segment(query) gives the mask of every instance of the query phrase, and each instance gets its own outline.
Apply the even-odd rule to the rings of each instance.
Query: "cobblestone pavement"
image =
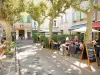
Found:
[[[14,65],[15,61],[14,63],[14,58],[10,57],[11,58],[7,57],[6,58],[2,60],[2,64],[3,62],[2,66],[0,62],[0,75],[11,75],[9,74],[13,71],[14,73],[15,69],[14,71]]]
[[[19,44],[18,51],[17,49],[18,53],[17,56],[20,61],[20,65],[21,75],[92,75],[90,72],[86,71],[83,70],[79,68],[68,62],[57,56],[56,57],[56,53],[52,53],[47,50],[42,49],[39,45],[40,44],[33,44],[32,40],[24,40],[20,41],[17,42],[21,42]]]

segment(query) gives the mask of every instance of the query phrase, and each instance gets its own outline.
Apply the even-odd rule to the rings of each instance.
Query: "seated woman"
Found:
[[[83,44],[81,40],[76,46],[76,53],[81,52],[83,47]]]
[[[68,53],[70,43],[68,42],[70,41],[66,41],[65,44],[66,50]]]

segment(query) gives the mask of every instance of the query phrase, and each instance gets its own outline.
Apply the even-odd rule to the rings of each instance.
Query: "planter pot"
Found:
[[[12,55],[6,55],[6,57],[11,58],[14,56]]]

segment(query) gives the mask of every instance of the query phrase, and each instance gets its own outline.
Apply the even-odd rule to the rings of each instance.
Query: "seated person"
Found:
[[[81,51],[83,47],[83,43],[80,41],[79,45],[81,45],[79,47]]]
[[[99,52],[100,54],[100,45],[98,41],[96,42],[94,39],[92,42],[94,45],[94,49],[95,47],[97,57],[99,57],[100,56]]]
[[[71,57],[72,55],[73,54],[74,54],[76,50],[76,46],[75,43],[72,42],[69,46],[69,52]]]
[[[60,47],[61,43],[62,42],[58,41],[57,48],[58,51],[60,51]]]
[[[67,52],[69,49],[69,43],[70,45],[69,41],[66,41],[65,44]]]
[[[80,41],[78,45],[76,45],[76,53],[81,52],[83,47],[83,43]]]

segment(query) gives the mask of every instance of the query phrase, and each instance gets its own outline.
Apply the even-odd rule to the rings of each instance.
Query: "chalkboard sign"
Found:
[[[86,48],[87,52],[90,62],[96,62],[95,52],[94,51],[94,47],[92,43],[88,44],[86,44]]]
[[[88,64],[91,71],[90,63],[91,64],[92,63],[96,63],[96,64],[98,68],[98,64],[96,55],[93,43],[87,43],[89,44],[85,44],[87,56],[88,60]]]

